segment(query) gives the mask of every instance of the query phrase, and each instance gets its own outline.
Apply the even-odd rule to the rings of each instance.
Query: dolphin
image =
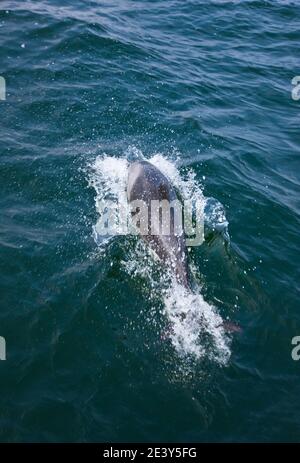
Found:
[[[179,234],[174,232],[174,215],[170,209],[171,220],[170,233],[166,234],[162,233],[160,220],[160,227],[153,232],[151,225],[151,200],[161,201],[166,200],[170,203],[175,200],[179,199],[173,186],[166,176],[157,168],[149,162],[145,161],[138,161],[133,163],[129,167],[127,185],[127,197],[129,204],[135,201],[142,202],[147,207],[148,215],[147,233],[140,234],[162,261],[173,270],[175,276],[178,283],[182,285],[188,290],[193,292],[188,266],[187,249],[184,233]],[[228,332],[234,333],[235,332],[240,333],[243,331],[240,326],[228,321],[223,321],[220,325]],[[132,216],[140,211],[131,209]]]
[[[154,231],[150,224],[154,222],[151,213],[151,203],[153,200],[160,201],[166,200],[170,203],[175,200],[179,200],[175,190],[168,178],[157,168],[149,162],[145,161],[138,161],[133,163],[129,166],[127,186],[127,198],[129,203],[133,204],[134,201],[141,202],[141,200],[147,209],[148,218],[147,223],[146,233],[140,235],[149,245],[166,265],[172,269],[178,283],[182,284],[186,289],[191,289],[187,255],[187,249],[183,229],[181,234],[175,233],[174,218],[174,210],[170,208],[170,228],[167,234],[163,233],[161,227],[162,215],[159,219],[159,225]],[[132,207],[132,215],[137,214],[141,210],[136,210]]]

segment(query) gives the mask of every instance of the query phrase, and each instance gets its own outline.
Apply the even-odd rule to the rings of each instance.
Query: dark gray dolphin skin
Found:
[[[171,225],[169,234],[162,234],[160,229],[158,234],[151,234],[150,205],[152,200],[168,200],[170,203],[178,198],[174,188],[164,174],[152,164],[146,161],[139,161],[131,164],[129,168],[127,187],[127,197],[129,202],[137,200],[143,201],[146,205],[149,211],[148,234],[141,234],[142,238],[146,241],[164,263],[172,268],[178,282],[186,287],[190,289],[190,285],[187,258],[187,251],[184,233],[180,235],[174,233],[174,215],[171,208]]]

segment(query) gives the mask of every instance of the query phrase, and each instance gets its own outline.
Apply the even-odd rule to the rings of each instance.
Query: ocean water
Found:
[[[6,340],[6,361],[0,361],[0,442],[278,442],[300,441],[300,363],[291,357],[293,336],[300,336],[299,294],[300,202],[299,122],[300,100],[292,99],[292,79],[299,74],[300,2],[284,0],[205,1],[199,0],[156,0],[28,1],[2,1],[0,5],[0,74],[6,81],[6,100],[1,100],[0,177],[1,181],[0,260],[0,336]],[[189,263],[196,287],[192,295],[173,282],[161,264],[136,236],[102,237],[98,231],[100,200],[120,196],[124,204],[128,163],[135,158],[149,159],[173,181],[182,196],[200,201],[206,226],[205,242],[189,250]],[[230,333],[223,329],[222,318],[241,327],[241,331]]]

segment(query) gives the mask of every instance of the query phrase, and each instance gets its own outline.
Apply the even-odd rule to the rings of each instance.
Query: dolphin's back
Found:
[[[143,200],[147,203],[153,200],[160,200],[164,199],[171,201],[177,198],[177,196],[173,187],[165,175],[149,162],[145,161],[136,162],[131,165],[129,169],[127,193],[129,201],[138,200]]]
[[[170,182],[164,174],[152,164],[146,161],[132,163],[129,168],[127,188],[127,193],[128,201],[142,200],[147,206],[150,212],[150,205],[152,200],[166,200],[170,202],[178,199],[174,188]],[[172,220],[174,220],[174,216],[171,211],[171,225],[169,234],[162,234],[160,230],[151,235],[150,220],[149,225],[148,234],[142,236],[161,259],[173,268],[178,281],[185,286],[189,287],[186,244],[184,234],[178,235],[174,234],[174,222],[172,225]]]

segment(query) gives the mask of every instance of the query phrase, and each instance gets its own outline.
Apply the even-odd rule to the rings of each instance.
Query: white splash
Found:
[[[169,327],[167,335],[171,341],[174,348],[180,357],[191,357],[195,359],[209,358],[221,364],[226,364],[230,356],[230,341],[223,330],[222,319],[216,308],[204,300],[199,288],[196,294],[188,291],[176,282],[166,269],[162,270],[157,257],[141,240],[137,239],[137,244],[129,249],[126,258],[122,263],[125,271],[133,277],[139,276],[148,281],[152,291],[156,293],[157,288],[160,287],[160,294],[163,298],[164,314],[167,319]],[[93,187],[96,193],[95,200],[96,210],[101,214],[101,201],[109,199],[115,201],[130,214],[126,194],[126,187],[129,163],[127,158],[118,158],[105,154],[96,158],[88,167],[88,175],[89,185]],[[219,227],[223,224],[226,229],[228,224],[221,204],[215,200],[216,208],[211,198],[207,208],[208,198],[204,197],[202,189],[196,179],[196,174],[191,170],[181,175],[174,161],[167,158],[161,154],[156,154],[149,160],[167,176],[178,191],[183,200],[192,200],[200,204],[201,212],[212,229],[218,229],[214,225],[217,220]],[[97,223],[93,230],[93,235],[97,244],[103,248],[113,236],[103,238],[97,231]],[[125,153],[130,160],[144,159],[142,153],[134,148],[132,148]],[[206,212],[205,207],[208,211],[209,216],[205,217]]]
[[[112,201],[118,205],[119,210],[122,210],[125,214],[129,214],[129,209],[126,194],[126,187],[128,171],[128,161],[123,158],[116,158],[105,154],[102,156],[98,156],[93,163],[88,166],[89,175],[88,176],[89,185],[94,188],[96,193],[95,200],[96,209],[99,215],[99,219],[93,228],[93,235],[95,240],[98,245],[104,244],[109,241],[121,231],[118,227],[118,220],[115,221],[115,234],[111,234],[110,236],[103,236],[99,231],[101,218],[103,202],[108,200]]]
[[[189,291],[174,280],[166,292],[164,302],[165,312],[170,323],[170,337],[176,350],[181,357],[187,357],[191,356],[197,359],[208,357],[224,365],[228,362],[230,356],[229,339],[224,331],[222,318],[217,312],[216,308],[205,301],[198,288],[199,292],[196,294]]]

